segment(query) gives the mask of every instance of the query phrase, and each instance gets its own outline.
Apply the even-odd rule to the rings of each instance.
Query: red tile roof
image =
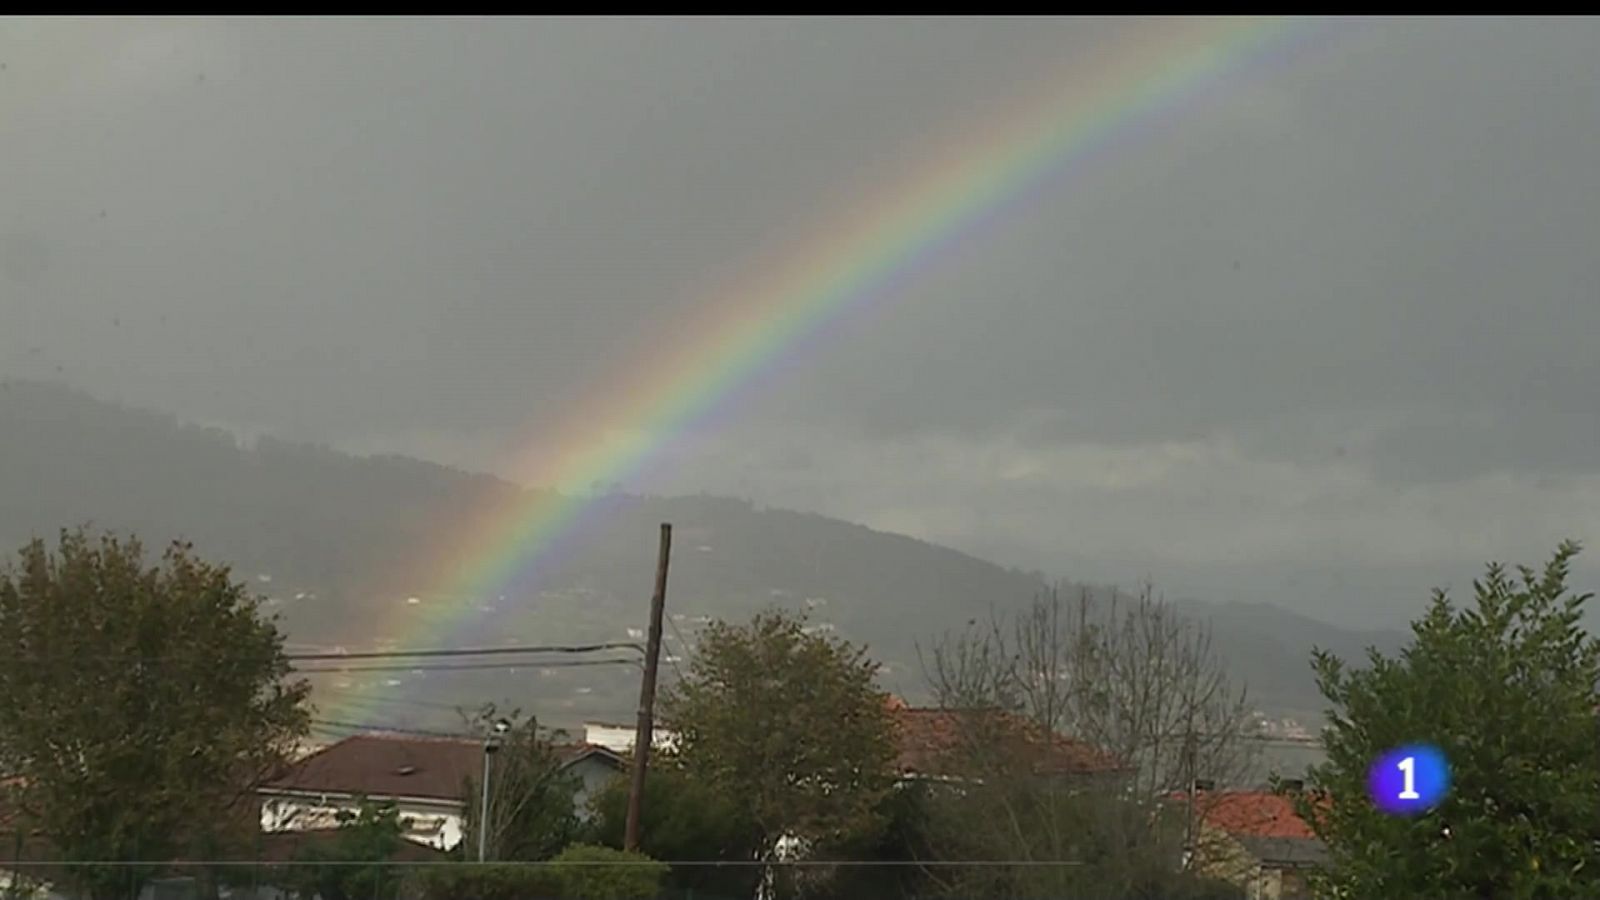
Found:
[[[1315,833],[1307,823],[1296,814],[1289,797],[1266,791],[1219,791],[1215,792],[1200,792],[1196,798],[1197,813],[1205,823],[1234,835],[1273,838],[1315,838]]]
[[[998,710],[919,708],[905,706],[898,698],[891,698],[888,707],[897,731],[899,746],[897,764],[900,772],[933,775],[951,774],[951,769],[959,765],[958,755],[965,744],[1014,740],[1033,757],[1033,769],[1036,774],[1087,774],[1116,772],[1124,768],[1113,756],[1087,743],[1059,735],[1046,736],[1041,729],[1019,716]]]
[[[264,786],[265,791],[290,791],[378,797],[411,797],[463,803],[467,780],[481,773],[484,749],[481,740],[366,734],[345,738],[298,761],[281,777]],[[559,745],[555,748],[565,766],[589,755],[598,755],[620,766],[621,758],[607,748],[582,743]]]

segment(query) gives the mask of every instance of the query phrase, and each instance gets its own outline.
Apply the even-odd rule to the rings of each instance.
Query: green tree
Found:
[[[749,862],[755,851],[756,833],[745,806],[736,795],[691,778],[669,757],[653,760],[645,780],[640,827],[640,849],[654,859],[714,862]],[[722,896],[748,894],[754,890],[757,873],[749,866],[673,866],[667,882],[670,887]],[[623,846],[630,781],[626,773],[614,779],[591,798],[592,817],[587,828],[587,839],[594,843],[619,849]]]
[[[551,860],[551,866],[563,888],[563,896],[588,900],[648,900],[657,896],[668,869],[667,865],[642,854],[622,851],[608,847],[579,844],[573,844]]]
[[[330,841],[306,843],[295,853],[294,862],[301,864],[286,868],[284,885],[306,900],[391,900],[399,895],[403,879],[398,871],[387,871],[383,863],[391,858],[402,845],[404,825],[393,803],[377,804],[362,801],[357,811],[341,811],[338,815],[339,828]]]
[[[1331,706],[1323,736],[1327,762],[1310,769],[1311,796],[1298,799],[1299,810],[1329,846],[1332,867],[1322,876],[1323,887],[1338,896],[1542,898],[1600,895],[1600,731],[1597,722],[1600,644],[1579,626],[1589,596],[1570,593],[1566,582],[1578,545],[1566,541],[1540,573],[1519,565],[1517,578],[1495,563],[1475,585],[1476,607],[1457,610],[1443,591],[1436,591],[1429,612],[1412,626],[1413,641],[1394,659],[1370,650],[1367,668],[1350,670],[1340,659],[1318,650],[1312,659],[1319,686]],[[1366,774],[1378,753],[1419,740],[1439,746],[1450,763],[1452,786],[1443,802],[1427,814],[1401,819],[1380,813],[1366,796]]]
[[[201,561],[187,544],[173,543],[156,566],[147,566],[140,541],[106,534],[93,539],[81,529],[63,532],[53,553],[40,539],[23,546],[15,562],[0,570],[0,770],[15,775],[8,798],[18,812],[20,825],[42,836],[63,861],[149,862],[148,866],[76,868],[82,889],[95,898],[130,897],[163,864],[182,854],[212,851],[255,830],[254,788],[283,762],[308,727],[307,683],[286,681],[290,671],[278,629],[226,567]]]
[[[549,859],[576,838],[578,826],[575,804],[580,782],[576,775],[565,769],[551,737],[542,733],[535,718],[523,718],[517,710],[501,717],[492,705],[484,707],[471,722],[472,729],[487,741],[502,720],[506,729],[491,757],[487,859],[495,861],[532,861]],[[464,796],[469,797],[460,852],[468,859],[476,859],[479,842],[481,777],[469,778]]]
[[[798,874],[806,900],[847,900],[864,897],[891,899],[933,896],[938,885],[917,862],[935,858],[928,831],[933,791],[926,782],[905,781],[889,792],[876,810],[883,826],[851,836],[823,849],[829,859],[879,862],[884,865],[859,865],[828,867],[810,867]]]
[[[895,745],[884,694],[876,685],[877,666],[862,649],[837,638],[807,632],[803,618],[775,611],[759,614],[742,627],[716,621],[705,629],[686,674],[664,692],[663,714],[678,734],[677,758],[686,775],[737,799],[753,829],[756,858],[772,859],[780,839],[788,835],[812,846],[825,845],[870,831],[881,824],[878,807],[892,786]]]
[[[422,900],[534,900],[564,896],[564,888],[556,871],[548,865],[520,863],[489,863],[485,864],[434,866],[422,870],[416,880]]]
[[[658,896],[668,867],[642,854],[624,852],[607,847],[573,844],[548,861],[430,867],[416,880],[422,900],[538,900],[542,898],[569,898],[587,900],[644,900]]]

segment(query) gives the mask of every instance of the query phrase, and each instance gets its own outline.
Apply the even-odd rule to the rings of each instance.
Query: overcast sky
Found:
[[[1539,562],[1560,538],[1600,535],[1600,26],[1589,21],[1333,23],[1287,58],[1242,68],[1212,90],[1125,130],[1095,161],[1052,178],[783,364],[654,465],[647,489],[731,493],[942,541],[1003,562],[1096,581],[1150,578],[1173,594],[1275,601],[1335,621],[1396,625],[1416,611],[1433,582],[1465,588],[1487,558]],[[513,450],[648,346],[652,335],[822,227],[849,224],[862,198],[980,123],[1036,97],[1049,74],[1153,26],[1135,21],[684,21],[4,20],[0,30],[0,376],[60,379],[103,397],[259,433],[417,455],[516,476]],[[1600,577],[1600,544],[1581,571]]]

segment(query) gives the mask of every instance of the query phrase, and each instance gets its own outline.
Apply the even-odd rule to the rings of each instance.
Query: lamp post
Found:
[[[492,754],[497,750],[504,735],[509,731],[510,725],[509,721],[503,718],[496,722],[490,735],[486,737],[484,748],[484,769],[482,782],[479,833],[478,862],[486,862],[486,846],[489,827],[489,784]]]

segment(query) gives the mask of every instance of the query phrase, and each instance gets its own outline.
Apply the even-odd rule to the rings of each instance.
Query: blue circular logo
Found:
[[[1450,776],[1446,757],[1437,747],[1425,744],[1411,744],[1380,754],[1368,771],[1368,791],[1375,804],[1381,811],[1393,815],[1411,815],[1428,811],[1438,804],[1448,792]]]

